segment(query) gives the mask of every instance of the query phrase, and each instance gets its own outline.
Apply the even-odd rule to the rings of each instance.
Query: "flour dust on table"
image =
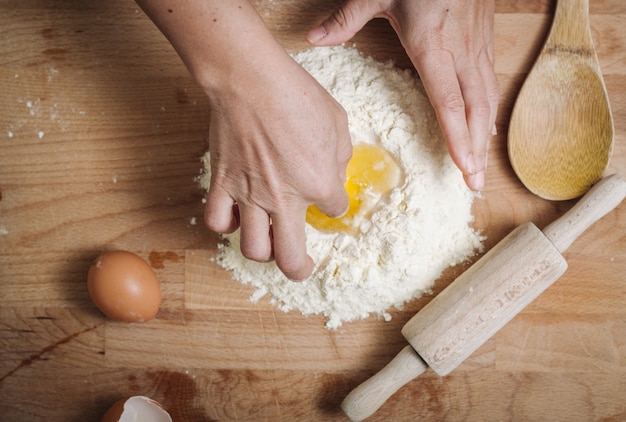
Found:
[[[282,274],[274,263],[259,263],[248,260],[241,255],[239,231],[223,236],[224,242],[219,245],[218,264],[231,271],[235,280],[256,287],[250,300],[256,301],[267,294],[282,311],[297,310],[305,315],[322,314],[327,318],[326,327],[333,330],[345,322],[377,315],[387,321],[391,319],[389,311],[392,307],[398,308],[430,291],[445,269],[468,260],[482,249],[483,236],[470,226],[473,221],[472,206],[475,195],[465,184],[462,175],[450,159],[433,110],[419,80],[411,71],[398,69],[391,63],[382,63],[362,55],[354,48],[336,46],[315,48],[294,54],[294,59],[316,78],[346,110],[353,143],[374,145],[389,154],[401,170],[399,183],[351,222],[353,230],[319,230],[307,223],[307,248],[316,265],[311,276],[302,282],[291,281]],[[210,182],[209,153],[204,156],[205,170],[200,180],[202,186],[207,190]]]

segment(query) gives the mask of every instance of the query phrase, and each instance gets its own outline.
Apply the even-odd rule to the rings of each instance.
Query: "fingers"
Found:
[[[500,95],[499,88],[494,68],[493,56],[493,52],[484,51],[479,57],[479,62],[478,64],[485,87],[486,93],[490,106],[491,113],[490,111],[489,123],[491,130],[491,135],[497,135],[496,125],[495,127]]]
[[[247,205],[239,204],[240,220],[240,246],[243,256],[251,260],[259,262],[267,262],[273,260],[273,255],[272,242],[270,228],[270,220],[266,211],[255,205]]]
[[[380,6],[377,1],[348,0],[334,13],[321,24],[311,30],[306,34],[306,38],[309,43],[320,46],[336,45],[347,41],[353,37],[367,22],[380,12]]]
[[[205,224],[209,229],[218,233],[231,233],[241,226],[241,252],[246,258],[260,262],[267,262],[273,258],[272,243],[270,233],[270,224],[268,214],[262,209],[256,206],[237,204],[217,183],[212,183],[209,189],[205,211]]]
[[[274,253],[274,258],[279,269],[291,280],[302,280],[308,277],[312,272],[314,265],[312,258],[307,254],[306,249],[305,218],[304,220],[305,209],[297,211],[297,218],[293,218],[287,214],[274,216],[272,220],[272,227],[273,241],[275,246]]]
[[[306,247],[305,220],[306,208],[295,213],[286,213],[273,216],[271,220],[266,211],[255,205],[236,204],[230,197],[220,197],[217,193],[220,189],[212,187],[209,192],[205,214],[206,225],[210,229],[219,233],[230,233],[240,227],[240,244],[242,255],[248,259],[259,262],[268,262],[274,258],[278,267],[290,280],[302,280],[308,277],[312,272],[314,265],[312,258],[307,254]],[[344,215],[348,208],[348,196],[342,184],[338,184],[342,187],[337,189],[336,196],[324,203],[319,203],[318,208],[332,217]]]
[[[286,210],[280,213],[272,214],[271,231],[271,241],[274,246],[273,250],[274,258],[279,269],[291,280],[303,280],[311,274],[315,263],[307,253],[305,226],[307,205],[305,204],[300,209]],[[325,200],[316,201],[315,205],[323,212],[331,217],[340,217],[348,211],[349,205],[349,198],[343,184],[345,177],[345,169],[343,175],[336,179],[333,189]],[[242,219],[242,232],[244,227]]]
[[[239,226],[237,205],[227,192],[226,192],[217,184],[212,181],[207,196],[207,200],[205,208],[205,225],[211,230],[218,233],[233,233]]]
[[[495,122],[499,99],[499,91],[492,63],[486,53],[479,56],[478,62],[468,59],[456,62],[451,54],[445,50],[434,50],[421,55],[415,64],[436,113],[452,159],[462,172],[466,182],[471,189],[478,191],[483,190],[490,138],[495,132]]]
[[[349,197],[344,186],[346,179],[346,169],[349,161],[352,155],[352,145],[349,136],[342,141],[338,147],[337,159],[338,177],[335,182],[330,188],[331,189],[325,199],[319,199],[314,203],[320,211],[332,218],[338,218],[344,215],[349,210]]]
[[[315,204],[320,211],[332,218],[338,218],[344,215],[348,211],[349,205],[349,197],[342,183],[338,181],[335,185],[335,192],[327,200],[319,201]]]
[[[478,190],[482,190],[484,186],[484,173],[486,168],[487,154],[487,146],[493,124],[492,122],[490,126],[491,112],[491,107],[486,94],[486,89],[480,72],[475,68],[469,68],[459,70],[459,84],[465,103],[465,111],[470,139],[470,146],[474,163],[474,172],[469,174],[466,180],[471,188]]]
[[[490,138],[498,133],[495,125],[499,101],[499,90],[495,74],[492,55],[486,50],[482,50],[479,54],[476,62],[467,67],[457,66],[460,87],[465,101],[467,123],[472,146],[472,152],[475,162],[475,174],[466,175],[466,183],[475,190],[481,190],[484,185],[484,176],[488,161]]]
[[[471,189],[479,190],[483,187],[479,180],[472,181],[469,176],[476,174],[477,165],[473,152],[473,147],[466,115],[466,105],[459,81],[456,73],[454,60],[451,54],[443,49],[425,53],[416,60],[415,64],[435,111],[447,144],[452,159],[462,172]]]
[[[240,227],[240,244],[242,255],[248,259],[259,262],[267,262],[275,259],[278,268],[289,278],[293,280],[303,280],[311,274],[314,264],[312,259],[307,255],[306,248],[305,221],[306,208],[297,214],[291,213],[275,216],[271,222],[266,211],[254,204],[238,204],[216,184],[212,184],[207,195],[207,203],[205,209],[205,223],[209,229],[219,233],[231,233]],[[347,209],[347,195],[342,186],[340,193],[339,200],[325,204],[325,210],[331,214],[342,215]]]

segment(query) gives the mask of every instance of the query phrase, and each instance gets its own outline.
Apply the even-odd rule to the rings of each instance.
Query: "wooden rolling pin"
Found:
[[[568,266],[562,254],[586,229],[620,204],[626,196],[626,182],[616,174],[603,179],[590,189],[580,201],[561,217],[546,227],[543,232],[530,222],[520,225],[453,282],[404,325],[402,333],[409,343],[392,361],[379,372],[352,391],[343,401],[341,407],[351,420],[360,421],[370,416],[393,394],[401,387],[422,373],[430,366],[437,374],[444,376],[452,371],[562,275]]]

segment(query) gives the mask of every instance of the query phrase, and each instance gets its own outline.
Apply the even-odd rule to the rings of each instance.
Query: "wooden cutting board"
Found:
[[[177,421],[344,421],[338,405],[350,390],[381,368],[406,344],[399,328],[433,297],[423,297],[401,310],[393,310],[391,323],[372,318],[342,325],[337,331],[326,331],[323,318],[280,312],[266,300],[250,303],[251,288],[232,281],[229,274],[215,264],[217,236],[202,227],[203,195],[195,180],[201,169],[200,158],[207,148],[209,104],[167,42],[131,0],[85,1],[0,0],[0,336],[0,421],[96,421],[113,402],[126,395],[148,395],[164,404]],[[443,379],[430,371],[401,390],[371,419],[376,421],[433,420],[461,421],[510,420],[626,420],[626,209],[624,203],[580,238],[565,254],[570,267],[565,275],[453,373]],[[487,235],[488,249],[521,223],[530,220],[542,228],[573,205],[541,200],[526,191],[511,170],[506,154],[506,135],[511,105],[549,29],[554,1],[496,1],[496,69],[502,96],[497,128],[500,134],[492,142],[484,199],[475,202],[476,226]],[[132,250],[150,261],[163,285],[164,303],[156,319],[141,326],[107,321],[92,305],[86,292],[86,274],[91,261],[100,251],[115,248]],[[626,5],[622,0],[591,2],[592,31],[615,119],[615,149],[608,173],[626,171]],[[335,8],[337,1],[255,1],[266,22],[289,51],[304,48],[303,33]],[[357,48],[382,60],[394,59],[401,68],[411,66],[388,23],[378,19],[356,37]],[[433,295],[448,285],[465,267],[452,268],[437,282]]]

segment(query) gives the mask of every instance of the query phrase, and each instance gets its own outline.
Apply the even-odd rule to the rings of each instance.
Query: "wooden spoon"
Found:
[[[508,137],[508,153],[513,169],[521,181],[530,191],[543,198],[551,200],[565,200],[579,197],[601,178],[608,164],[613,144],[614,126],[606,90],[593,44],[589,22],[588,0],[557,0],[557,6],[551,30],[543,48],[521,89],[512,113]]]

